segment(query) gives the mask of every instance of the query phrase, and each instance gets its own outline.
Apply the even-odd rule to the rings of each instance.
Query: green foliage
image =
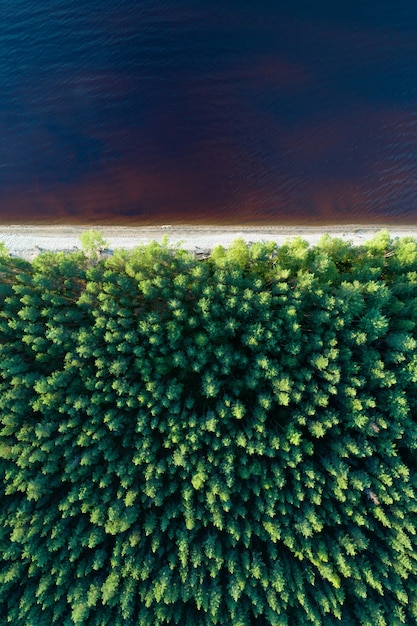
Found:
[[[32,264],[0,254],[0,471],[1,475],[0,544],[0,610],[4,623],[88,625],[120,624],[256,626],[287,624],[409,625],[417,622],[416,532],[417,416],[417,245],[412,239],[393,241],[386,232],[358,249],[346,242],[324,237],[314,249],[298,238],[279,248],[273,243],[247,245],[240,239],[227,250],[219,247],[205,262],[163,243],[118,252],[98,264],[90,264],[84,254],[41,254]]]
[[[3,257],[7,257],[9,254],[8,250],[5,243],[0,241],[0,258]]]
[[[82,233],[79,238],[81,243],[82,249],[88,258],[100,258],[101,253],[108,248],[109,242],[103,238],[102,231],[91,229]]]

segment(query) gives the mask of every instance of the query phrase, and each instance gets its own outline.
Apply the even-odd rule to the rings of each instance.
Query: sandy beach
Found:
[[[292,237],[300,236],[311,244],[315,244],[324,233],[351,241],[354,245],[359,245],[384,228],[388,229],[392,237],[412,236],[417,238],[417,226],[405,225],[384,225],[300,226],[232,226],[188,225],[173,225],[134,227],[122,226],[72,226],[20,225],[0,226],[0,241],[4,242],[10,254],[31,260],[42,251],[74,251],[81,248],[79,238],[82,232],[93,228],[100,231],[108,242],[110,251],[120,248],[130,249],[138,245],[145,244],[155,241],[161,242],[167,236],[170,244],[179,246],[196,254],[208,252],[217,245],[228,246],[234,239],[243,238],[246,242],[265,241],[274,241],[280,244]]]

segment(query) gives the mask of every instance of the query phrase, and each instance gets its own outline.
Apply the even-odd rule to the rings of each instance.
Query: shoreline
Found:
[[[406,236],[417,237],[417,226],[413,225],[372,224],[367,226],[362,224],[310,226],[282,226],[266,225],[262,226],[232,225],[196,225],[192,224],[132,227],[128,226],[100,226],[87,224],[83,226],[63,225],[0,225],[0,241],[4,242],[11,255],[31,260],[43,251],[74,251],[82,248],[79,239],[82,232],[92,229],[100,231],[105,239],[109,241],[109,250],[123,248],[128,249],[155,241],[161,242],[164,237],[168,237],[169,244],[176,245],[191,252],[206,253],[219,244],[227,248],[234,239],[243,238],[246,242],[267,241],[274,241],[279,245],[291,238],[299,236],[314,245],[324,233],[352,242],[355,245],[359,245],[383,229],[387,229],[393,238]]]

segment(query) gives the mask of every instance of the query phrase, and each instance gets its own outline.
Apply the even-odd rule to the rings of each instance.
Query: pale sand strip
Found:
[[[311,244],[315,244],[324,233],[350,241],[356,245],[361,244],[383,228],[387,228],[393,238],[405,236],[417,237],[417,226],[403,225],[347,225],[337,226],[333,225],[312,227],[306,226],[243,226],[175,225],[138,227],[108,226],[56,226],[52,225],[32,226],[28,225],[0,226],[0,241],[4,241],[11,255],[31,259],[42,251],[72,251],[81,248],[79,237],[83,231],[91,229],[100,230],[104,238],[109,241],[110,250],[121,248],[130,249],[138,245],[161,240],[167,236],[171,245],[179,244],[184,249],[198,253],[208,252],[217,245],[228,247],[234,239],[243,238],[246,242],[267,241],[274,241],[280,244],[295,236],[300,236]]]

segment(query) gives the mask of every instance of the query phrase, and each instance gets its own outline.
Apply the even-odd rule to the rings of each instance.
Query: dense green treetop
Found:
[[[238,239],[227,250],[218,246],[204,262],[185,251],[154,243],[100,259],[89,250],[74,254],[44,253],[30,263],[0,253],[0,547],[0,623],[22,626],[63,625],[293,626],[298,625],[389,626],[417,624],[417,499],[417,244],[413,238],[393,239],[384,231],[362,246],[324,236],[314,248],[299,238],[279,247],[271,242],[248,245]]]

